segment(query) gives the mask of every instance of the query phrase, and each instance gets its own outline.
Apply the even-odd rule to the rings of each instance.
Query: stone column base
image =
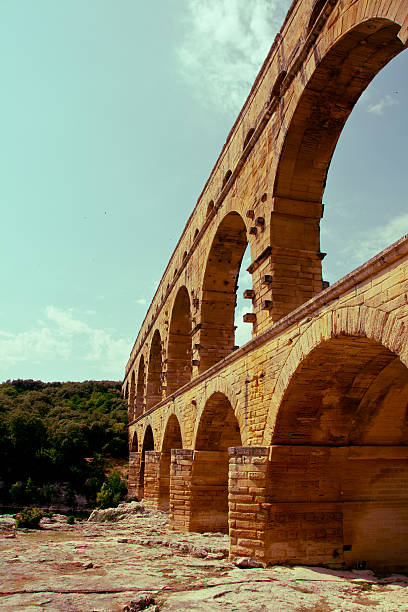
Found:
[[[130,452],[129,455],[128,481],[128,498],[136,497],[140,499],[138,494],[139,490],[140,465],[141,461],[141,453],[137,452]]]
[[[145,456],[144,500],[146,506],[158,510],[165,511],[169,510],[169,494],[170,472],[170,453],[162,453],[155,451],[146,451]]]
[[[228,454],[224,451],[196,451],[185,449],[172,450],[171,458],[170,481],[170,529],[178,531],[192,531],[196,532],[217,531],[228,531],[228,495],[227,491],[228,483]]]

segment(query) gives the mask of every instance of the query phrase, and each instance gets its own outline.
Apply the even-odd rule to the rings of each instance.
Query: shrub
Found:
[[[40,520],[43,518],[44,514],[40,509],[36,508],[25,508],[15,516],[16,524],[16,528],[22,527],[34,529],[40,528]]]
[[[127,492],[127,486],[125,481],[121,479],[120,475],[117,471],[113,471],[102,486],[96,497],[97,507],[103,509],[112,507],[116,507],[125,496]]]
[[[67,524],[71,525],[75,524],[75,517],[73,515],[69,515],[67,518]]]

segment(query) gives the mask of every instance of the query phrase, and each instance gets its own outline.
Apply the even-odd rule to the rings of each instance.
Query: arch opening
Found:
[[[291,120],[282,150],[274,184],[274,195],[300,201],[321,202],[329,166],[338,139],[346,121],[360,96],[377,73],[394,57],[405,48],[398,36],[400,26],[385,19],[375,18],[363,22],[349,32],[323,57],[306,86]]]
[[[232,170],[230,169],[229,168],[225,175],[223,181],[223,188],[226,185],[232,175]]]
[[[252,276],[247,269],[251,262],[251,254],[250,245],[248,244],[244,252],[238,278],[236,304],[234,316],[235,336],[235,346],[239,347],[252,339],[253,331],[253,324],[244,323],[244,316],[248,313],[252,313],[253,309],[254,297]]]
[[[287,74],[287,70],[282,70],[277,77],[273,86],[271,93],[270,100],[271,100],[275,97],[279,100],[281,96],[281,92],[282,84]]]
[[[152,429],[150,425],[148,425],[145,432],[141,451],[140,462],[139,478],[138,489],[138,496],[139,500],[144,498],[144,492],[145,470],[145,452],[154,450],[154,439]]]
[[[168,453],[172,450],[182,448],[182,438],[180,425],[178,419],[173,413],[168,420],[163,438],[162,452]]]
[[[203,372],[229,354],[235,348],[235,334],[234,317],[236,302],[237,281],[243,256],[248,243],[245,224],[239,213],[231,212],[224,218],[219,227],[212,243],[207,261],[204,277],[201,307],[200,354],[200,362],[199,371]]]
[[[222,392],[216,392],[208,399],[201,417],[196,436],[192,477],[191,500],[191,520],[192,530],[200,532],[207,531],[219,531],[228,533],[228,471],[229,465],[228,448],[232,446],[242,446],[242,439],[239,425],[230,402]]]
[[[162,361],[161,350],[162,350],[160,332],[156,330],[153,337],[150,352],[148,367],[147,392],[146,399],[146,409],[148,410],[156,404],[162,399],[161,388]]]
[[[169,510],[170,488],[171,451],[174,449],[178,449],[183,448],[182,438],[180,425],[177,417],[173,413],[168,420],[163,438],[158,479],[159,483],[158,492],[158,508],[165,511]]]
[[[408,370],[396,355],[379,343],[364,337],[340,336],[323,342],[306,356],[293,375],[282,399],[272,439],[272,465],[269,485],[272,503],[286,503],[287,512],[295,514],[302,509],[305,525],[300,520],[287,527],[300,532],[307,527],[312,534],[314,517],[327,517],[327,525],[320,530],[318,539],[306,535],[293,544],[292,556],[296,556],[301,548],[321,563],[334,565],[343,561],[349,568],[361,563],[368,568],[406,569],[408,549]],[[269,557],[276,556],[273,540],[277,536],[271,526],[267,545]]]
[[[188,382],[190,381],[192,372],[191,361],[192,352],[191,335],[191,320],[190,299],[186,287],[180,287],[173,307],[170,324],[167,357],[167,391],[166,395],[168,396]]]
[[[135,415],[135,373],[133,369],[131,376],[130,388],[128,402],[128,421],[130,422],[134,419]]]
[[[132,436],[131,438],[130,451],[132,453],[137,453],[139,448],[138,441],[137,432],[135,431]]]
[[[136,392],[135,407],[135,418],[142,414],[144,409],[145,380],[145,367],[144,358],[142,354],[139,363]]]
[[[247,133],[244,139],[243,148],[244,149],[245,149],[252,137],[255,131],[255,128],[250,128]]]
[[[327,1],[328,0],[316,0],[314,3],[307,27],[307,33],[309,33],[311,29],[312,29],[325,5]]]
[[[208,205],[207,208],[206,217],[208,217],[214,208],[214,202],[215,201],[211,200]]]
[[[227,397],[222,392],[215,392],[207,401],[202,415],[199,424],[195,441],[195,449],[199,451],[215,451],[226,452],[229,447],[238,446],[242,446],[242,441],[240,428],[231,404]]]

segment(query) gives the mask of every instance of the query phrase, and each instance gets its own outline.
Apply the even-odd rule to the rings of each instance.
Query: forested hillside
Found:
[[[105,478],[106,462],[111,458],[124,458],[127,454],[127,406],[121,395],[121,386],[119,382],[109,381],[88,381],[80,383],[70,382],[64,383],[27,380],[12,380],[0,385],[0,503],[42,504],[47,505],[60,500],[63,493],[67,505],[75,507],[78,494],[86,497],[91,506]]]

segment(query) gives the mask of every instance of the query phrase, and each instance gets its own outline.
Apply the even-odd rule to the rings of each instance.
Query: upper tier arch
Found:
[[[192,372],[191,360],[192,356],[191,329],[191,310],[189,294],[185,286],[182,286],[178,291],[172,308],[169,329],[167,351],[167,396],[190,381]]]
[[[238,212],[232,211],[227,214],[218,225],[208,253],[202,284],[201,312],[200,325],[200,372],[204,371],[227,355],[233,350],[235,344],[234,311],[235,313],[237,284],[242,258],[248,243],[246,226],[244,221]]]
[[[354,25],[326,50],[327,38],[320,39],[316,46],[316,54],[320,59],[309,76],[289,123],[287,133],[282,145],[273,190],[274,196],[307,202],[321,202],[331,159],[340,134],[352,110],[363,92],[371,81],[388,62],[405,48],[398,35],[400,30],[400,25],[386,18],[372,17]]]

